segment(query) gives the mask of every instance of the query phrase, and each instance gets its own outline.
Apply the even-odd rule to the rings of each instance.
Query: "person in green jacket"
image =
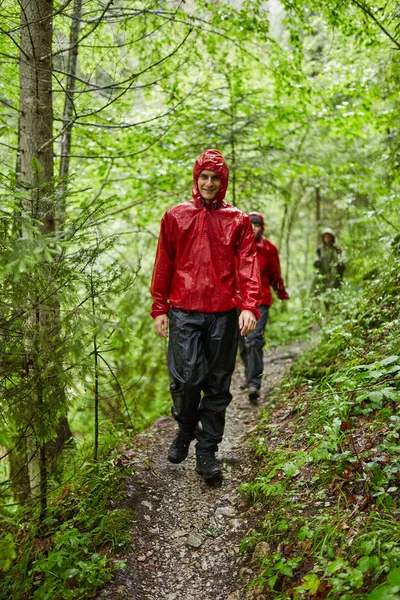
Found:
[[[318,272],[315,281],[315,289],[319,292],[323,292],[333,288],[339,288],[342,284],[345,267],[346,259],[345,253],[335,243],[335,233],[331,228],[327,227],[321,230],[322,243],[317,248],[314,265]]]

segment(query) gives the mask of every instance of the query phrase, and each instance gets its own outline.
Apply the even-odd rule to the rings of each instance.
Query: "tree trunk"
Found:
[[[320,188],[316,186],[315,191],[315,201],[316,215],[317,237],[317,243],[319,243],[319,230],[321,226],[321,199]]]
[[[37,226],[39,235],[50,236],[55,234],[55,216],[53,192],[54,159],[53,144],[52,64],[52,24],[53,6],[51,0],[21,0],[20,67],[20,136],[19,185],[25,192],[21,205],[22,233],[23,237],[29,237]],[[55,333],[53,316],[57,306],[57,298],[49,292],[45,309],[41,304],[39,291],[33,289],[28,291],[30,311],[27,318],[27,331],[33,332],[27,342],[33,365],[35,384],[32,388],[32,429],[27,440],[31,456],[25,454],[25,465],[29,464],[31,473],[39,473],[39,484],[31,480],[31,487],[39,489],[41,505],[41,518],[45,517],[47,498],[47,454],[44,440],[50,432],[44,430],[39,416],[46,413],[45,405],[48,400],[46,386],[46,379],[43,374],[44,368],[48,368],[49,344],[53,348]],[[38,439],[38,430],[42,430]],[[38,459],[39,465],[33,465]]]
[[[290,194],[289,192],[285,192],[284,195],[284,207],[281,224],[278,242],[278,247],[281,248],[284,239],[285,233],[286,224],[289,212]]]
[[[74,5],[71,28],[70,32],[69,45],[70,50],[68,58],[67,74],[67,80],[65,92],[65,99],[63,115],[61,144],[60,145],[60,156],[61,154],[59,174],[61,181],[59,192],[60,202],[57,216],[58,226],[62,230],[65,219],[66,205],[67,178],[69,173],[70,152],[73,122],[75,88],[77,67],[79,33],[81,25],[82,0],[75,0]]]
[[[236,122],[235,107],[235,98],[230,79],[227,74],[226,76],[229,85],[230,97],[230,133],[231,155],[231,183],[232,205],[236,207],[236,172],[237,168],[236,161],[236,150],[235,127]]]
[[[99,434],[99,410],[100,406],[99,387],[99,376],[98,353],[97,335],[94,332],[93,339],[94,370],[94,423],[95,427],[94,432],[94,460],[98,461]],[[96,318],[95,294],[93,278],[93,274],[91,274],[90,285],[91,294],[92,312],[93,321],[95,322]]]
[[[53,6],[51,0],[21,0],[20,71],[20,182],[26,190],[30,190],[23,201],[23,218],[38,219],[42,233],[51,234],[55,232],[54,203],[51,195],[54,170],[53,130],[52,79],[52,20]]]
[[[30,485],[30,481],[27,461],[28,453],[26,437],[22,436],[23,437],[16,437],[12,440],[15,444],[14,448],[10,451],[9,458],[9,477],[11,484],[14,500],[19,503],[23,504],[29,499],[31,492]]]

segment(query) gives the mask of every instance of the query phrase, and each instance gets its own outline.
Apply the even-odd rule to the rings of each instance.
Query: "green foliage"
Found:
[[[387,582],[384,586],[379,586],[368,595],[368,600],[394,600],[398,597],[400,590],[400,569],[398,568],[390,571],[387,576]]]
[[[13,539],[12,534],[8,533],[3,538],[0,542],[0,566],[3,573],[8,571],[12,563],[17,556]]]
[[[1,598],[12,597],[16,600],[30,597],[45,600],[85,598],[90,597],[112,577],[116,570],[124,566],[123,561],[115,559],[115,553],[126,547],[131,541],[129,529],[132,521],[132,511],[124,507],[126,496],[124,481],[132,472],[121,467],[118,460],[109,459],[101,464],[86,465],[71,485],[61,488],[52,496],[47,517],[42,524],[38,521],[38,515],[23,514],[20,522],[14,525],[4,522],[0,524],[2,531],[10,531],[4,535],[0,548],[0,557],[3,573],[3,577],[0,583],[0,594]],[[26,520],[29,515],[29,525]]]

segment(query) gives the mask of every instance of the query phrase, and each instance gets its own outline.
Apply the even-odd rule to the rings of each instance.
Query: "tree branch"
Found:
[[[392,35],[381,23],[375,16],[368,7],[357,0],[351,0],[351,2],[352,2],[357,6],[374,21],[386,36],[396,45],[399,50],[400,48],[400,42],[395,39]]]
[[[78,40],[76,44],[79,46],[82,41],[95,31],[102,21],[105,14],[110,6],[114,0],[109,0],[103,10],[101,14],[96,20],[95,25]],[[61,49],[52,53],[41,57],[40,60],[43,61],[47,60],[50,58],[69,51],[73,49],[75,45],[65,48]]]

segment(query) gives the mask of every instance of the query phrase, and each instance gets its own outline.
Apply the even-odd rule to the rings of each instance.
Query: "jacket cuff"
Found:
[[[160,308],[154,309],[150,312],[150,316],[154,319],[159,316],[161,315],[168,314],[169,310],[169,307],[165,308]]]

